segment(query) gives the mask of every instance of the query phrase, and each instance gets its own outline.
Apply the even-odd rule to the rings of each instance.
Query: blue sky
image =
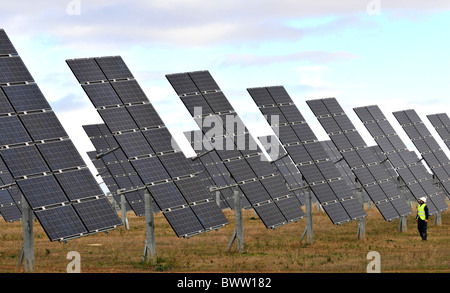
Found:
[[[166,79],[165,74],[208,69],[254,136],[269,134],[270,129],[246,91],[249,87],[284,85],[320,140],[328,138],[305,102],[310,99],[336,97],[370,146],[374,143],[352,109],[357,106],[378,104],[408,146],[415,150],[391,113],[395,110],[415,109],[435,136],[439,138],[426,119],[427,114],[446,112],[449,107],[450,45],[450,1],[358,0],[341,1],[267,0],[224,1],[204,0],[162,0],[140,1],[104,0],[43,0],[39,1],[7,1],[0,12],[1,26],[7,33],[36,81],[87,163],[93,168],[84,152],[94,150],[81,125],[103,122],[64,61],[73,58],[121,55],[172,133],[188,155],[192,155],[181,132],[195,129],[196,125]]]

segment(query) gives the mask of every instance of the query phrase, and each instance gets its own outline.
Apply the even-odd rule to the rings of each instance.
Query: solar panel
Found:
[[[341,153],[344,159],[352,170],[358,180],[383,216],[388,221],[408,214],[412,212],[404,199],[398,200],[399,196],[396,184],[391,178],[389,173],[385,171],[376,158],[372,151],[366,150],[367,146],[362,138],[335,98],[326,98],[328,99],[311,100],[306,102],[314,114],[327,132],[330,138]],[[330,128],[326,129],[321,120],[326,117],[333,118],[340,129],[339,132],[329,132]]]
[[[371,133],[377,143],[381,139],[387,139],[388,142],[379,144],[380,148],[384,152],[411,194],[417,200],[422,197],[427,197],[431,200],[427,203],[430,215],[448,208],[442,193],[434,185],[426,173],[424,173],[422,168],[415,168],[415,166],[422,163],[415,160],[411,155],[406,146],[401,140],[394,129],[379,108],[380,107],[374,105],[365,107],[354,108],[354,110],[370,133]]]
[[[9,38],[5,31],[2,29],[0,29],[0,55],[4,55],[17,54],[17,52]]]
[[[109,100],[102,97],[101,91],[92,91],[86,92],[105,123],[110,133],[113,133],[117,143],[126,155],[125,159],[131,163],[135,175],[136,183],[143,184],[138,188],[147,187],[156,203],[178,236],[188,237],[195,234],[222,227],[229,223],[218,206],[211,206],[211,212],[217,214],[220,224],[214,227],[202,225],[191,208],[191,203],[185,204],[179,209],[173,210],[172,203],[187,202],[185,198],[193,195],[177,187],[176,182],[183,177],[191,177],[191,185],[196,186],[202,186],[200,181],[182,153],[174,151],[177,147],[167,143],[173,139],[169,132],[162,130],[156,131],[152,128],[165,128],[163,122],[139,86],[128,68],[119,55],[111,57],[103,57],[84,59],[77,59],[67,60],[68,65],[82,86],[95,82],[98,77],[91,72],[103,72],[106,78],[101,80],[114,88],[117,95],[120,100],[119,104],[111,106]],[[206,188],[197,189],[196,199],[208,200],[212,197]],[[164,193],[161,197],[159,191],[170,182],[177,188],[165,189],[171,192],[170,196]],[[128,176],[114,177],[119,182],[132,177]],[[183,221],[178,221],[178,214],[188,217]],[[170,201],[165,200],[170,197]]]
[[[339,172],[332,163],[329,156],[303,117],[286,91],[281,85],[275,87],[253,88],[246,89],[260,110],[264,114],[263,109],[270,107],[275,107],[279,109],[282,115],[281,121],[287,120],[285,125],[272,125],[272,128],[302,175],[304,180],[311,189],[319,202],[324,206],[329,205],[328,208],[333,213],[327,214],[333,223],[338,224],[356,219],[367,215],[360,204],[348,205],[349,210],[344,209],[343,200],[354,201],[356,204],[357,199],[345,183],[343,185],[339,184],[339,190],[332,189],[337,185],[332,181],[341,181],[343,180]],[[267,116],[266,120],[270,122]],[[333,209],[330,208],[333,203]]]
[[[438,134],[441,138],[449,150],[450,150],[450,120],[449,116],[445,113],[441,113],[437,114],[427,115],[427,117],[435,129]]]
[[[8,114],[11,118],[5,119],[3,125],[9,125],[10,130],[4,130],[5,136],[13,129],[16,133],[2,142],[9,143],[8,147],[0,148],[0,154],[7,168],[16,182],[18,190],[22,194],[43,227],[50,240],[66,240],[88,234],[112,229],[122,223],[110,204],[106,205],[102,211],[97,211],[97,217],[104,212],[110,212],[107,217],[109,221],[108,226],[99,225],[95,230],[91,230],[87,225],[90,218],[81,216],[74,210],[74,205],[80,203],[78,199],[74,201],[69,197],[70,191],[65,189],[68,185],[62,185],[56,179],[56,175],[63,177],[66,170],[88,170],[86,166],[78,152],[57,119],[48,103],[36,84],[19,56],[8,56],[0,57],[0,84],[2,84],[2,107],[11,105],[14,110]],[[79,183],[86,186],[97,184],[92,174],[86,173],[83,180]],[[95,195],[95,199],[101,200],[106,199],[103,193]],[[80,198],[84,196],[80,187],[78,191]],[[29,135],[25,135],[24,128]]]
[[[234,179],[229,174],[227,169],[217,153],[217,151],[211,148],[208,152],[205,147],[208,143],[208,141],[203,140],[202,132],[199,130],[193,131],[184,132],[194,151],[201,156],[194,160],[190,159],[193,165],[197,164],[201,166],[205,173],[207,173],[211,181],[210,184],[214,187],[224,187],[234,185],[235,183]],[[230,208],[234,209],[234,194],[232,188],[222,189],[220,191],[222,208]],[[244,196],[242,203],[243,208],[247,208],[250,205]],[[214,195],[218,191],[213,191]]]
[[[25,66],[22,60],[19,56],[12,56],[10,57],[0,57],[0,68],[3,68],[0,72],[0,84],[16,83],[23,82],[34,82],[33,78]]]
[[[262,152],[257,147],[250,149],[251,145],[256,146],[244,124],[231,105],[211,75],[208,71],[197,71],[195,72],[170,74],[166,76],[179,97],[201,128],[202,133],[216,149],[219,157],[224,163],[231,175],[236,181],[245,184],[240,184],[240,188],[267,228],[283,225],[293,220],[291,214],[283,214],[279,207],[273,202],[277,197],[270,194],[260,180],[259,175],[266,172],[277,173],[269,163],[256,160],[248,160],[243,157]],[[295,198],[298,215],[294,218],[297,220],[304,215],[297,197]],[[221,124],[223,132],[221,136],[208,136],[212,129],[220,129]],[[201,107],[203,115],[195,115],[195,107]],[[262,203],[267,203],[267,209],[259,208]],[[240,134],[246,140],[238,140]],[[284,181],[280,175],[276,180]],[[268,213],[268,208],[276,209]],[[204,116],[205,112],[214,115]],[[284,183],[284,190],[288,189]]]
[[[439,181],[441,185],[448,197],[450,189],[450,161],[426,127],[420,118],[414,110],[405,110],[392,113],[401,125],[428,165],[433,173]]]

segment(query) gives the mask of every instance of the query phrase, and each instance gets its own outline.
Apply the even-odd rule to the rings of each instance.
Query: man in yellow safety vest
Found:
[[[419,203],[416,217],[418,224],[418,229],[422,240],[427,240],[427,224],[429,215],[428,212],[428,208],[426,204],[425,205],[426,200],[425,196],[418,199]]]

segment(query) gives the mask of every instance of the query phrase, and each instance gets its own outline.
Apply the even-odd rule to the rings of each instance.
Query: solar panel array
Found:
[[[112,192],[116,202],[120,203],[120,195],[116,195],[118,190],[125,191],[131,191],[124,194],[127,203],[137,216],[142,216],[145,214],[144,197],[144,190],[132,191],[135,187],[144,185],[131,165],[122,149],[119,148],[97,159],[97,155],[113,150],[119,146],[105,124],[94,124],[92,125],[84,125],[83,128],[93,144],[96,150],[90,157],[94,165],[100,166],[99,174],[107,185],[108,189]],[[152,211],[156,212],[160,211],[155,204]]]
[[[228,223],[226,218],[211,196],[206,187],[202,184],[184,155],[174,141],[170,133],[130,71],[120,56],[77,59],[72,59],[66,61],[105,123],[109,131],[120,147],[140,181],[134,183],[137,188],[147,188],[159,208],[174,230],[178,237],[187,237],[222,227]]]
[[[197,164],[204,172],[202,173],[209,178],[206,186],[216,188],[223,188],[219,190],[221,201],[221,209],[228,208],[234,209],[234,195],[233,188],[224,188],[224,187],[231,186],[235,186],[236,182],[230,175],[226,167],[220,158],[216,150],[210,145],[208,141],[203,139],[202,131],[198,130],[188,131],[184,133],[198,157],[195,160],[189,159],[193,165]],[[243,208],[249,208],[251,205],[245,197],[242,197],[242,201],[241,204]]]
[[[21,205],[22,193],[15,184],[15,182],[13,178],[2,160],[0,160],[0,213],[6,222],[12,222],[21,220],[22,216],[21,209]]]
[[[31,208],[51,241],[60,240],[66,240],[97,232],[110,230],[122,224],[120,219],[103,193],[42,93],[13,47],[9,42],[4,31],[0,29],[0,39],[2,40],[0,62],[0,155],[28,204]]]
[[[448,197],[450,193],[450,161],[446,155],[418,115],[415,110],[396,111],[393,114],[409,137],[433,173],[439,181]]]
[[[247,89],[253,99],[263,115],[264,115],[286,150],[316,197],[333,223],[338,224],[354,220],[366,216],[364,209],[345,182],[321,144],[286,91],[283,86],[273,86]],[[272,121],[276,117],[276,122]]]
[[[241,120],[211,75],[208,71],[198,71],[194,72],[165,75],[175,91],[203,132],[204,138],[215,147],[220,158],[232,176],[236,181],[253,208],[267,228],[271,228],[283,225],[287,223],[300,220],[305,215],[298,199],[288,188],[283,178],[270,163],[261,159],[261,151]]]
[[[442,191],[437,189],[429,177],[427,173],[423,172],[422,163],[417,161],[412,155],[394,129],[384,115],[377,105],[354,108],[354,110],[367,129],[391,163],[400,177],[403,181],[407,188],[417,201],[421,197],[428,197],[427,206],[431,215],[439,211],[443,211],[448,208]]]
[[[296,195],[301,203],[304,204],[305,200],[303,190],[304,185],[303,183],[302,176],[300,172],[281,144],[278,139],[275,135],[269,135],[265,136],[257,137],[268,154],[273,163],[284,178],[288,185],[293,191]]]
[[[384,218],[388,221],[410,214],[412,212],[406,201],[397,189],[397,185],[390,175],[380,163],[370,148],[366,144],[361,136],[335,98],[322,99],[306,101],[307,103],[341,154],[344,159],[351,168],[354,174],[361,184]]]
[[[427,115],[427,117],[441,138],[449,150],[450,150],[450,120],[449,116],[445,113],[441,113],[437,114]]]
[[[111,175],[101,159],[99,161],[96,157],[98,152],[94,151],[88,151],[87,154],[91,161],[94,165],[97,171],[97,172],[96,176],[100,176],[103,180],[103,182],[102,183],[106,185],[111,196],[113,196],[115,203],[119,205],[120,207],[121,201],[121,196],[110,190],[118,190],[117,185],[116,185],[112,175]],[[125,201],[126,212],[132,210],[131,206],[129,205],[127,201]],[[111,186],[110,183],[113,182]]]

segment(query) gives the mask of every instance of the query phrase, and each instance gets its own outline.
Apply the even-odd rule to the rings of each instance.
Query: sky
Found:
[[[151,0],[147,1],[101,0],[63,0],[11,1],[1,0],[0,27],[4,29],[88,166],[97,174],[85,152],[95,150],[83,130],[82,125],[104,123],[65,62],[66,59],[120,55],[124,60],[169,129],[187,156],[192,156],[193,152],[182,133],[198,127],[167,80],[165,74],[203,70],[209,70],[221,89],[254,137],[271,134],[271,129],[247,92],[247,88],[283,85],[320,140],[329,139],[307,105],[306,100],[332,97],[336,98],[368,145],[375,145],[374,141],[353,111],[354,107],[377,104],[410,149],[417,151],[391,112],[414,108],[447,153],[445,146],[427,119],[425,115],[446,112],[450,105],[450,28],[450,1],[388,0],[311,1],[301,0]]]

